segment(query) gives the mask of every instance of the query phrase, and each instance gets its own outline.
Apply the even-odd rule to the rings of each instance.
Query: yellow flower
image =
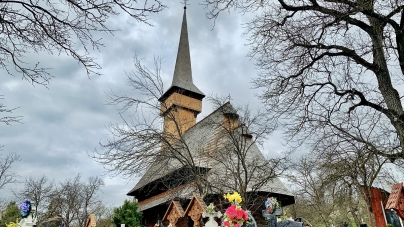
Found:
[[[231,198],[230,199],[231,195],[228,193],[224,195],[224,198],[230,201],[231,202],[230,200]]]
[[[8,227],[17,227],[19,226],[15,223],[13,222],[9,222],[11,223],[5,225]]]
[[[234,192],[233,196],[234,198],[235,203],[240,204],[242,201],[242,199],[238,192]]]
[[[228,194],[224,195],[224,198],[228,200],[228,201],[232,203],[234,202],[236,204],[240,204],[242,201],[242,199],[238,192],[234,192],[233,194],[226,193]]]

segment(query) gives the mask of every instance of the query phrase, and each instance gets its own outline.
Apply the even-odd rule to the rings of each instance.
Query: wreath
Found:
[[[275,209],[277,209],[281,208],[279,203],[276,198],[272,197],[270,197],[270,199],[269,197],[265,203],[266,210],[271,214],[274,213]]]

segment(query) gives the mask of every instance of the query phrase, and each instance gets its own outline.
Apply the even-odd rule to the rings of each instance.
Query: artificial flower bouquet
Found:
[[[233,194],[229,194],[224,195],[224,198],[228,200],[232,205],[226,209],[226,211],[223,217],[222,226],[223,227],[240,227],[244,226],[249,223],[248,222],[249,217],[247,212],[241,208],[240,204],[242,201],[242,199],[238,192],[234,192]]]
[[[265,203],[266,210],[271,214],[275,212],[276,209],[280,209],[281,207],[279,203],[276,198],[272,197],[269,197]]]
[[[19,206],[20,214],[21,218],[26,218],[29,214],[31,210],[31,203],[29,199],[25,199]]]

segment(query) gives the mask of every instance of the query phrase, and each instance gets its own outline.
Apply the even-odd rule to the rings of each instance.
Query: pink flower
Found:
[[[239,209],[238,211],[237,209],[236,217],[237,215],[237,219],[243,219],[244,213],[245,213],[244,210]]]
[[[228,207],[226,211],[226,215],[232,220],[237,217],[237,210],[235,205],[231,205],[233,206]]]
[[[272,213],[274,209],[271,207],[267,207],[267,211],[270,213]]]
[[[222,227],[242,227],[243,223],[248,223],[248,213],[239,206],[232,204],[234,205],[229,206],[226,210],[223,218]]]

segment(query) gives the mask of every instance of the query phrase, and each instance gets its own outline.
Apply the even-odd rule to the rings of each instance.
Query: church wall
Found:
[[[142,221],[141,225],[143,226],[150,227],[154,227],[157,222],[162,219],[168,207],[168,204],[164,204],[166,203],[153,207],[142,212]],[[165,227],[166,225],[167,227],[168,223],[164,223],[163,223]]]
[[[184,134],[188,129],[196,124],[196,120],[195,113],[192,111],[179,107],[177,108],[173,108],[169,110],[169,113],[165,116],[164,125],[164,132],[169,133],[178,138],[179,138],[179,134],[180,134],[177,128],[179,125],[181,134]]]
[[[226,117],[223,117],[223,125],[228,131],[232,131],[238,127],[239,126],[239,122],[238,119],[230,119]]]

